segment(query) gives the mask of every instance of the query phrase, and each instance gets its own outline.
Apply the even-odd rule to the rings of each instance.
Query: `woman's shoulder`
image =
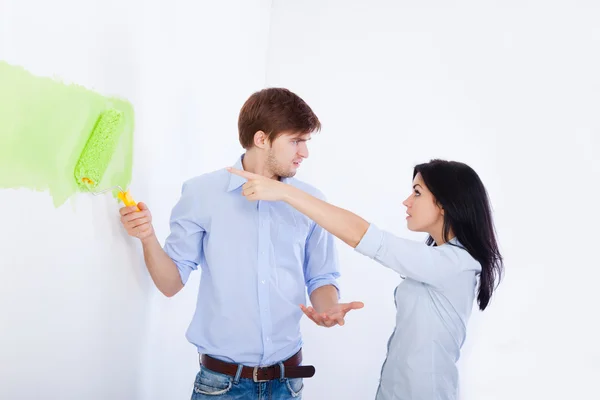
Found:
[[[461,270],[467,271],[471,271],[480,272],[482,268],[480,263],[474,258],[466,247],[455,237],[443,245],[438,247],[440,250],[454,255],[452,257]]]

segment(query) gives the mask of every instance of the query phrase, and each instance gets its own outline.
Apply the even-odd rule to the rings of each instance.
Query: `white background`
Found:
[[[40,75],[54,76],[130,100],[137,111],[132,195],[150,206],[161,243],[168,233],[168,218],[184,179],[232,164],[242,151],[237,140],[237,115],[242,104],[253,91],[269,86],[285,86],[305,98],[325,126],[310,144],[311,155],[297,176],[321,189],[333,203],[347,208],[397,234],[421,240],[424,236],[406,231],[402,201],[409,193],[413,165],[435,157],[465,161],[478,171],[491,196],[501,248],[506,262],[506,276],[487,311],[473,313],[461,362],[461,399],[593,398],[600,369],[597,286],[600,264],[595,256],[598,219],[600,68],[600,7],[591,2],[460,2],[336,1],[150,1],[0,0],[0,59]],[[142,262],[140,245],[121,230],[116,205],[110,198],[81,195],[56,210],[47,194],[21,190],[0,190],[0,399],[189,399],[198,365],[197,353],[184,336],[195,305],[199,273],[194,273],[184,291],[167,300],[154,288]],[[363,257],[339,242],[343,301],[362,300],[366,308],[349,314],[345,327],[324,330],[303,319],[305,362],[317,366],[317,376],[305,381],[304,399],[373,399],[394,320],[393,289],[401,280],[392,272]]]

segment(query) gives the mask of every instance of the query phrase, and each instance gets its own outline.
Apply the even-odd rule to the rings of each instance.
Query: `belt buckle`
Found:
[[[256,383],[264,382],[268,382],[269,380],[270,379],[262,380],[258,380],[257,376],[259,367],[257,366],[256,365],[253,369],[253,381]]]

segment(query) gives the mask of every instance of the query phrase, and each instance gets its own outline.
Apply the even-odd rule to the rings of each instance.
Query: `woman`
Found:
[[[243,195],[250,200],[285,201],[362,254],[399,273],[406,280],[394,290],[397,312],[396,327],[388,343],[388,353],[382,369],[376,400],[406,399],[417,400],[454,399],[458,397],[458,373],[456,365],[465,339],[466,329],[475,297],[481,310],[487,308],[496,283],[502,273],[503,265],[496,241],[488,197],[484,186],[475,171],[463,163],[440,160],[434,160],[414,167],[412,193],[403,203],[407,208],[407,226],[412,231],[429,233],[426,243],[403,239],[383,230],[350,212],[313,197],[293,186],[243,171],[228,170],[249,180],[243,186]],[[310,308],[301,307],[306,315],[317,322],[326,322],[326,318]]]

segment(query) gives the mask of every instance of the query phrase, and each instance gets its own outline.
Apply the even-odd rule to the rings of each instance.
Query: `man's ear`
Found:
[[[254,134],[254,145],[259,148],[263,149],[268,146],[268,137],[261,129]]]

